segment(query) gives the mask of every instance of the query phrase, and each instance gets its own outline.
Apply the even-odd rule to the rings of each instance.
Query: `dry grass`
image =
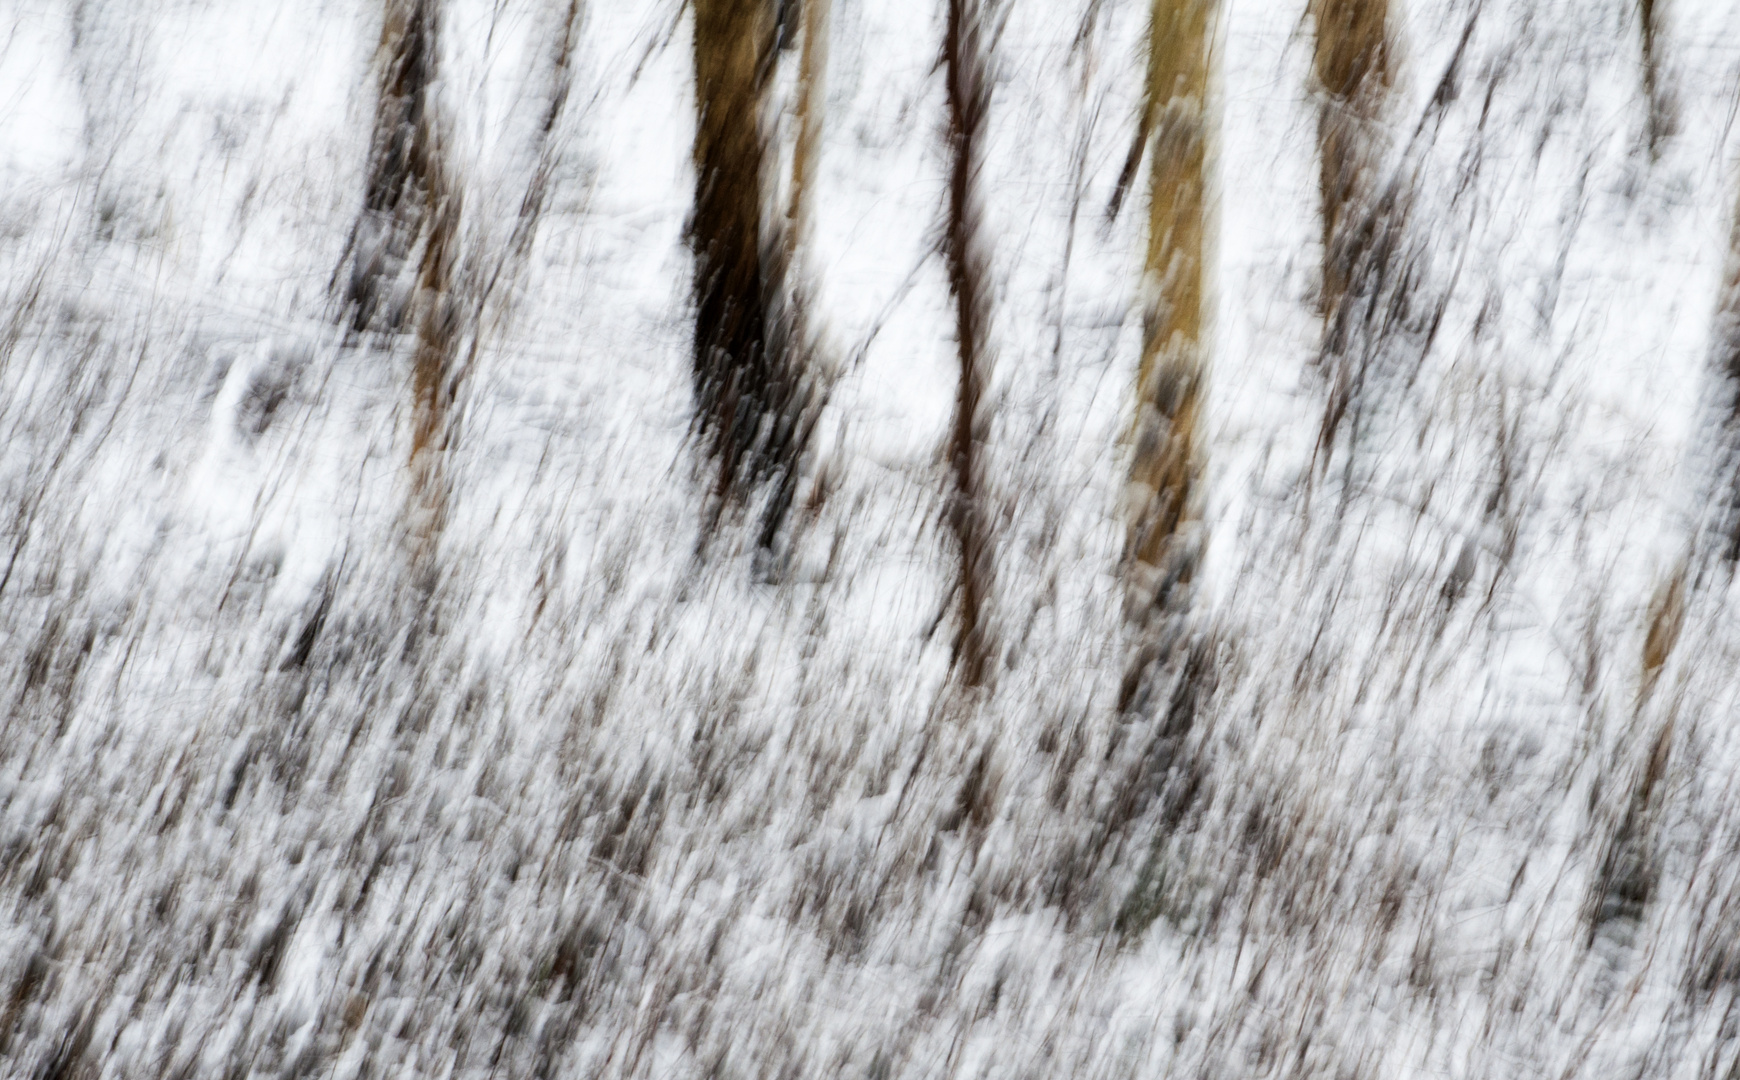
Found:
[[[967,160],[955,265],[982,274],[932,305],[968,298],[970,341],[1003,343],[986,424],[985,369],[966,362],[956,426],[973,469],[919,477],[841,454],[838,495],[816,511],[802,575],[768,588],[731,559],[693,567],[688,539],[707,516],[660,471],[684,458],[668,423],[670,378],[686,379],[686,330],[660,309],[673,283],[652,279],[619,318],[665,358],[637,384],[627,348],[568,316],[590,299],[574,285],[620,264],[526,260],[526,331],[491,329],[493,378],[466,384],[465,444],[452,449],[452,364],[476,343],[490,227],[529,243],[543,192],[514,207],[530,156],[463,176],[466,205],[435,197],[402,269],[413,287],[393,356],[415,375],[421,455],[504,490],[497,519],[469,483],[441,539],[440,629],[400,617],[412,603],[392,535],[404,463],[379,417],[407,391],[293,299],[325,397],[309,403],[264,341],[256,362],[214,380],[210,325],[184,335],[140,316],[156,298],[56,273],[0,325],[2,457],[0,689],[0,1056],[24,1076],[1035,1076],[1724,1076],[1736,1044],[1714,1030],[1739,978],[1729,679],[1718,600],[1689,581],[1643,615],[1626,543],[1663,504],[1640,497],[1661,447],[1603,427],[1612,457],[1553,448],[1588,415],[1587,396],[1547,381],[1528,328],[1456,357],[1419,429],[1367,456],[1387,468],[1335,505],[1305,480],[1314,419],[1282,412],[1284,448],[1256,474],[1236,426],[1205,432],[1205,270],[1214,263],[1212,117],[1151,112],[1156,157],[1143,380],[1155,563],[1182,567],[1159,623],[1186,628],[1206,456],[1216,465],[1215,635],[1196,634],[1123,688],[1118,575],[1146,565],[1106,503],[1131,477],[1110,457],[1119,413],[1105,393],[1091,422],[1069,412],[1101,386],[1074,327],[1099,306],[1059,310],[1060,374],[1030,395],[1038,276],[984,279],[992,223],[1005,142],[993,138],[979,185]],[[959,694],[918,630],[972,564],[925,531],[938,488],[982,498],[988,474],[998,515],[957,521],[996,541],[995,626],[1011,649],[982,694]],[[236,500],[286,477],[312,494],[259,507],[260,525],[180,505],[211,464]],[[334,569],[312,580],[326,544],[271,554],[278,507],[312,514],[303,536],[335,524]],[[1631,706],[1640,666],[1654,688],[1620,737],[1583,714]],[[1683,976],[1709,995],[1704,1013],[1657,1010]],[[1022,117],[1022,66],[1009,65],[993,119]],[[1146,12],[1125,9],[1111,48],[1134,60]],[[1254,342],[1282,365],[1308,361],[1294,334]],[[1008,447],[1043,422],[1026,487]],[[1617,976],[1597,970],[1621,933],[1635,943]],[[123,520],[104,505],[126,485],[145,511]],[[1007,55],[1024,57],[1026,5],[1015,10]],[[1103,80],[1116,100],[1143,75],[1118,69]],[[859,120],[845,104],[828,129],[847,143]],[[448,81],[441,104],[463,120],[464,88]],[[545,99],[529,93],[523,132],[534,137]],[[1594,773],[1612,805],[1582,809]],[[762,214],[798,223],[762,186]],[[1578,365],[1616,354],[1574,340]],[[278,328],[227,316],[251,341]],[[1678,938],[1703,899],[1694,949]],[[1119,272],[1121,242],[1090,264]],[[688,57],[664,73],[677,100]]]

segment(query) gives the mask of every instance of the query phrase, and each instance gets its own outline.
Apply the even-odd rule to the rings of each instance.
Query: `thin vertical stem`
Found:
[[[798,130],[792,168],[792,186],[786,236],[788,262],[796,259],[800,247],[807,239],[812,218],[814,176],[817,170],[826,109],[826,77],[831,0],[802,0],[802,47],[797,104]]]
[[[1662,42],[1667,0],[1638,0],[1638,8],[1644,96],[1647,111],[1646,128],[1647,145],[1652,159],[1658,157],[1663,143],[1674,134],[1676,126],[1675,106],[1664,73]]]
[[[950,283],[956,306],[959,377],[950,453],[956,487],[950,516],[960,554],[961,617],[954,648],[955,669],[964,686],[984,686],[994,645],[986,611],[993,587],[994,553],[986,517],[982,451],[987,435],[986,395],[992,364],[985,331],[989,313],[988,274],[980,230],[977,175],[989,102],[980,0],[949,0],[945,48],[945,70],[951,155],[946,253]]]

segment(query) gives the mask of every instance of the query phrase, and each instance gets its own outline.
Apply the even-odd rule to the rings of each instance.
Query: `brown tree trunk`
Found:
[[[1322,305],[1326,315],[1333,315],[1347,295],[1354,267],[1361,256],[1359,218],[1371,199],[1371,173],[1375,151],[1372,134],[1392,79],[1391,48],[1387,23],[1388,0],[1311,0],[1310,8],[1316,28],[1313,74],[1322,97],[1318,129],[1323,249]]]
[[[376,111],[367,167],[364,208],[353,239],[350,283],[345,297],[353,330],[361,332],[374,328],[398,329],[406,313],[397,295],[399,274],[424,228],[435,193],[434,175],[439,171],[431,97],[439,50],[439,0],[384,0],[382,32],[377,56],[378,80]]]
[[[420,546],[426,546],[445,526],[448,494],[443,462],[455,436],[453,408],[457,392],[458,371],[456,363],[461,327],[461,306],[454,292],[460,209],[458,197],[438,182],[439,195],[430,215],[418,279],[416,343],[413,361],[413,401],[411,466],[413,487],[412,530]]]
[[[762,116],[775,58],[774,8],[765,0],[693,0],[697,123],[694,151],[696,190],[691,240],[695,250],[695,348],[693,370],[697,430],[718,468],[715,494],[721,503],[739,499],[764,480],[779,481],[762,534],[762,546],[770,546],[785,511],[784,484],[795,472],[802,448],[807,397],[801,366],[792,355],[785,289],[785,254],[778,215],[765,216],[770,158]]]
[[[1380,122],[1392,78],[1392,49],[1387,21],[1389,0],[1310,0],[1315,30],[1313,81],[1320,96],[1318,126],[1323,257],[1320,305],[1325,324],[1323,359],[1331,387],[1319,436],[1320,461],[1326,465],[1337,433],[1350,410],[1357,416],[1365,378],[1364,359],[1356,357],[1357,324],[1365,308],[1355,302],[1381,274],[1379,266],[1393,254],[1395,221],[1381,221],[1374,174],[1383,146]]]
[[[815,187],[826,108],[826,78],[831,0],[784,0],[785,36],[801,33],[801,54],[796,104],[797,131],[793,153],[790,197],[783,228],[783,270],[789,277],[785,327],[790,401],[785,406],[790,433],[763,518],[759,546],[771,551],[796,498],[799,480],[799,457],[806,451],[828,389],[817,382],[825,369],[818,370],[815,328],[809,319],[810,277],[803,256],[811,233]]]
[[[1201,414],[1207,354],[1204,338],[1208,59],[1214,0],[1154,0],[1144,121],[1152,126],[1145,139],[1152,147],[1142,355],[1138,373],[1134,453],[1130,481],[1132,512],[1126,550],[1131,577],[1130,614],[1139,624],[1181,608],[1198,559]]]
[[[1662,144],[1673,135],[1677,126],[1676,108],[1665,77],[1662,54],[1662,33],[1667,0],[1639,0],[1639,25],[1643,72],[1643,86],[1647,108],[1646,131],[1647,144],[1652,159],[1659,156]]]
[[[819,165],[819,155],[826,108],[826,77],[831,0],[798,0],[802,37],[798,93],[796,108],[798,128],[792,166],[792,183],[786,235],[786,251],[789,265],[796,260],[801,246],[808,238],[812,214],[814,177]]]
[[[959,379],[950,450],[955,486],[950,516],[961,558],[959,588],[962,606],[954,650],[955,671],[966,686],[975,687],[985,684],[995,647],[987,610],[993,590],[994,551],[987,513],[981,453],[988,429],[986,394],[993,364],[987,339],[989,288],[978,201],[977,175],[989,102],[984,50],[981,0],[949,0],[945,48],[945,68],[951,157],[946,252],[951,289],[956,303]]]
[[[420,555],[426,553],[446,518],[446,490],[440,462],[450,442],[461,315],[454,293],[459,254],[460,199],[444,159],[443,133],[434,97],[441,37],[441,0],[384,0],[376,116],[369,157],[364,207],[353,244],[352,276],[347,298],[353,331],[397,330],[409,319],[415,332],[411,386],[411,504],[408,510],[413,546]],[[416,272],[409,283],[401,280],[405,262],[416,255]]]

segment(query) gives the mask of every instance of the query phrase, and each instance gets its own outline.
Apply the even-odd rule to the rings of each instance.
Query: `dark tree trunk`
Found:
[[[980,0],[949,0],[945,60],[951,158],[946,253],[951,289],[956,303],[959,379],[950,453],[955,485],[950,516],[961,557],[960,577],[961,614],[953,653],[957,672],[965,686],[984,685],[995,648],[987,610],[993,590],[994,550],[988,519],[981,454],[988,428],[986,395],[992,364],[987,337],[989,289],[977,191],[977,175],[989,102]]]
[[[438,152],[430,98],[438,61],[440,18],[438,0],[385,0],[379,59],[379,81],[375,123],[370,146],[363,211],[353,239],[350,282],[345,298],[353,331],[400,328],[407,313],[399,277],[427,222],[432,204],[441,197]]]
[[[1314,75],[1323,98],[1319,113],[1319,147],[1324,259],[1322,300],[1325,313],[1333,313],[1347,294],[1354,265],[1360,259],[1358,219],[1364,203],[1369,202],[1374,151],[1371,132],[1392,79],[1387,20],[1388,0],[1313,0],[1311,8],[1315,24]]]
[[[786,295],[785,255],[778,217],[764,217],[767,177],[772,159],[761,117],[776,55],[775,12],[767,0],[694,0],[697,125],[694,149],[696,188],[691,238],[695,254],[695,326],[693,372],[697,431],[718,468],[715,494],[721,504],[741,499],[765,480],[777,482],[760,538],[763,547],[770,547],[783,521],[807,431],[808,394],[800,364],[792,349]]]

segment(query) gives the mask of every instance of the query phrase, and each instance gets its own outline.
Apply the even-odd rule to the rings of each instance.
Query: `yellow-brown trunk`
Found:
[[[376,123],[365,196],[365,216],[375,237],[386,245],[389,258],[367,267],[353,293],[355,329],[373,326],[382,290],[389,289],[399,261],[415,251],[418,259],[409,312],[416,338],[412,358],[409,532],[417,555],[427,554],[446,517],[446,492],[442,460],[449,443],[455,360],[460,327],[454,288],[458,260],[460,205],[443,158],[442,133],[433,98],[440,43],[440,0],[384,0]],[[397,327],[401,312],[388,312],[387,328]]]
[[[798,246],[807,240],[813,200],[814,175],[818,166],[826,103],[826,71],[831,0],[801,0],[802,41],[797,102],[797,134],[792,167],[792,183],[786,240],[788,260],[796,258]]]
[[[1392,80],[1392,47],[1389,36],[1387,0],[1311,0],[1310,9],[1316,29],[1313,74],[1322,97],[1318,130],[1323,251],[1322,307],[1326,315],[1332,315],[1348,292],[1353,267],[1360,255],[1353,241],[1357,216],[1370,195],[1370,174],[1376,149],[1372,142],[1373,130]]]
[[[772,63],[773,29],[769,5],[763,0],[694,0],[697,125],[694,153],[697,189],[692,229],[696,256],[696,325],[695,388],[699,410],[698,424],[720,464],[719,494],[731,494],[743,471],[751,469],[767,385],[767,277],[762,248],[763,166],[765,142],[761,121],[766,70]]]
[[[1198,517],[1202,396],[1207,358],[1204,337],[1207,205],[1207,158],[1210,37],[1214,0],[1155,0],[1152,12],[1145,117],[1152,156],[1144,292],[1144,333],[1137,383],[1134,457],[1131,472],[1132,515],[1126,549],[1133,571],[1133,615],[1142,621],[1169,603],[1178,584],[1188,584],[1194,572],[1194,539],[1185,535],[1188,525]]]

